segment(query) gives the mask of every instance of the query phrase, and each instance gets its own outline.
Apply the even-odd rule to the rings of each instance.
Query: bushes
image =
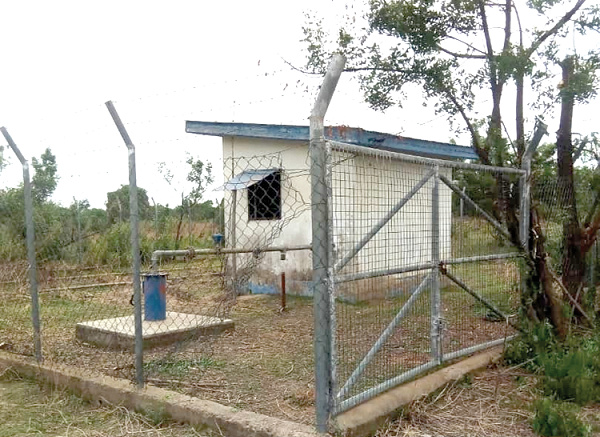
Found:
[[[590,433],[590,427],[585,425],[578,419],[577,414],[578,410],[577,406],[567,402],[557,401],[550,398],[544,398],[536,401],[534,406],[535,414],[532,425],[535,432],[542,436],[549,437],[587,437]]]
[[[542,436],[587,436],[591,431],[576,417],[580,406],[600,402],[600,333],[595,332],[585,335],[573,335],[564,342],[557,342],[549,325],[540,324],[530,327],[526,333],[511,343],[505,352],[505,363],[513,365],[518,364],[539,375],[539,388],[545,397],[537,401],[534,406],[535,415],[533,421],[533,429]]]
[[[97,236],[89,244],[84,257],[84,262],[89,265],[109,265],[117,267],[127,267],[131,261],[130,227],[128,223],[119,223],[111,226],[103,233]],[[142,264],[148,264],[151,259],[152,251],[159,249],[175,249],[179,247],[171,228],[174,223],[168,223],[172,226],[165,226],[165,232],[157,234],[148,223],[141,223],[140,228],[140,251]],[[211,235],[213,230],[211,224],[207,224],[199,234],[193,235],[191,239],[185,238],[186,247],[212,247]]]

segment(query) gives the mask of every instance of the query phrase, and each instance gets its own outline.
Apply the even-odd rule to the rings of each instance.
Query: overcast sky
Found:
[[[334,24],[344,9],[344,0],[168,1],[16,1],[0,0],[0,125],[7,128],[26,157],[39,156],[47,146],[56,154],[61,179],[54,199],[66,205],[74,198],[87,199],[96,207],[103,207],[107,193],[127,183],[127,153],[104,105],[108,99],[114,102],[136,146],[138,162],[138,182],[158,203],[176,203],[184,186],[186,154],[212,162],[220,176],[220,139],[184,134],[184,120],[305,124],[321,78],[303,75],[292,70],[283,60],[302,66],[304,60],[302,27],[305,22],[305,12],[315,11]],[[350,76],[343,76],[327,116],[327,124],[342,124],[432,140],[447,141],[454,137],[445,120],[424,108],[419,93],[409,94],[405,110],[395,110],[382,114],[368,109]],[[11,164],[0,176],[1,187],[15,186],[20,180],[20,168],[11,155]],[[179,176],[170,187],[157,172],[157,164],[164,161]],[[596,117],[590,112],[586,118],[592,120]]]

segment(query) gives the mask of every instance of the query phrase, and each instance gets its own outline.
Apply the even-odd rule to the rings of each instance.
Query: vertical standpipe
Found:
[[[330,253],[331,236],[328,222],[330,218],[327,179],[327,149],[324,136],[324,118],[346,61],[344,55],[335,55],[330,64],[312,111],[310,119],[311,204],[312,226],[314,331],[316,427],[318,432],[324,433],[328,431],[328,424],[333,408],[334,397],[332,358],[333,335],[332,326],[333,310],[330,299],[333,261],[329,259]]]
[[[158,321],[166,319],[166,285],[167,273],[149,273],[143,275],[144,314],[144,321]]]

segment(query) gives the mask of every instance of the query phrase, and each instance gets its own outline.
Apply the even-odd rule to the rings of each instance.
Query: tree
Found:
[[[433,104],[437,112],[460,118],[482,163],[497,166],[520,165],[526,144],[525,111],[528,100],[532,109],[550,109],[558,98],[562,103],[565,125],[561,124],[559,171],[563,183],[568,183],[574,165],[566,156],[573,156],[567,120],[572,120],[572,113],[566,112],[568,99],[582,101],[592,96],[595,88],[596,54],[592,52],[575,57],[569,75],[578,79],[567,84],[557,93],[555,85],[558,81],[551,71],[564,61],[559,58],[561,42],[567,35],[567,28],[578,35],[600,29],[599,7],[586,5],[587,0],[577,0],[565,5],[554,0],[532,0],[526,3],[509,0],[494,2],[482,0],[369,0],[365,29],[357,31],[355,25],[341,28],[333,41],[317,19],[304,29],[308,50],[307,66],[310,70],[322,72],[331,53],[337,50],[345,53],[348,59],[347,70],[358,73],[366,101],[374,108],[384,110],[395,104],[401,105],[402,92],[407,84],[418,84],[423,90],[426,101]],[[549,266],[544,255],[543,240],[531,233],[526,249],[531,269],[529,289],[533,295],[524,299],[531,307],[529,313],[535,319],[549,318],[561,333],[564,320],[551,288]],[[513,244],[519,247],[518,193],[503,175],[497,175],[491,190],[494,200],[491,213],[506,225]],[[566,283],[572,285],[581,274],[580,261],[583,251],[577,253],[572,249],[578,244],[575,197],[564,199],[572,219],[565,225],[563,266],[573,266],[567,273]],[[515,99],[512,103],[515,131],[510,137],[503,121],[503,111],[509,111],[504,103],[506,89],[513,86]],[[482,120],[473,114],[487,101],[491,102],[488,116]],[[535,211],[532,217],[532,228],[539,228]],[[352,17],[352,23],[360,23],[360,18]],[[521,21],[526,14],[527,25]],[[600,221],[600,211],[594,215]]]
[[[205,163],[201,160],[188,155],[185,163],[191,167],[186,176],[186,181],[192,184],[187,195],[183,189],[180,193],[181,199],[181,204],[176,208],[178,212],[178,220],[176,230],[176,247],[179,247],[179,243],[181,239],[181,230],[184,217],[187,211],[188,219],[191,222],[192,211],[198,206],[201,212],[206,210],[206,202],[202,204],[201,201],[207,188],[214,180],[212,173],[212,163]],[[167,166],[165,162],[160,162],[158,168],[159,172],[162,174],[165,180],[169,185],[173,186],[174,175]]]
[[[32,158],[32,165],[35,171],[32,180],[32,193],[34,200],[40,203],[48,200],[55,190],[58,182],[56,158],[48,147],[41,156],[39,160],[36,157]]]
[[[119,223],[130,220],[129,185],[121,185],[120,189],[107,193],[106,211],[109,224]],[[146,189],[139,187],[137,189],[139,218],[142,220],[151,216],[151,209]]]

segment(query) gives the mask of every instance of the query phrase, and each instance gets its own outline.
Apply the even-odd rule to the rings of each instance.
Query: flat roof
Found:
[[[455,144],[424,140],[383,133],[364,130],[360,128],[341,126],[325,127],[325,138],[332,140],[370,148],[392,151],[427,157],[457,159],[466,159],[477,160],[478,156],[472,147],[460,146]],[[186,121],[186,133],[225,137],[227,136],[255,138],[276,139],[309,142],[309,126],[222,122]]]

